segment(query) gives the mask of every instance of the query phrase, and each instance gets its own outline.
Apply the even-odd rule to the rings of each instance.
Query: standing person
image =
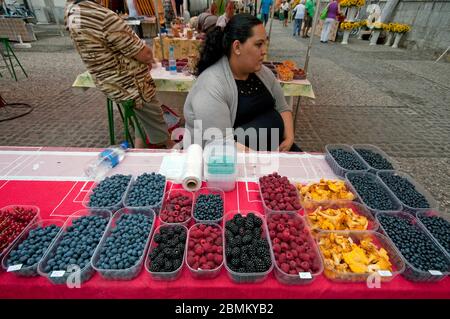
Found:
[[[86,67],[94,79],[97,87],[109,98],[118,104],[128,100],[134,100],[136,115],[151,143],[164,147],[170,148],[175,144],[170,138],[167,126],[163,116],[162,103],[156,99],[156,87],[149,71],[154,61],[152,51],[117,14],[93,0],[78,0],[67,5],[65,13],[65,20],[71,37],[78,52]],[[135,147],[140,148],[145,146],[144,141],[136,135]]]
[[[217,26],[221,27],[223,29],[231,18],[233,17],[234,13],[234,5],[233,1],[228,1],[226,5],[225,12],[225,13],[218,18],[216,25]]]
[[[297,35],[296,34],[296,32],[299,37],[300,33],[302,25],[302,20],[304,19],[305,13],[305,5],[301,2],[294,8],[293,13],[294,23],[293,36]]]
[[[284,19],[284,21],[283,26],[286,27],[288,26],[288,18],[290,5],[289,4],[286,0],[284,0],[281,6],[281,10],[283,11]]]
[[[310,29],[312,26],[314,16],[315,8],[315,1],[313,0],[306,0],[305,9],[306,9],[305,16],[305,21],[302,34],[303,38],[309,38],[308,34]]]
[[[261,3],[259,13],[263,15],[262,16],[264,22],[264,26],[266,26],[271,10],[271,8],[273,4],[273,0],[262,0]]]
[[[339,4],[337,0],[332,0],[332,2],[328,4],[328,9],[327,16],[324,22],[323,27],[321,34],[321,38],[320,42],[323,43],[327,43],[329,34],[331,28],[331,24],[336,20],[338,15],[339,15],[340,9],[340,8]]]

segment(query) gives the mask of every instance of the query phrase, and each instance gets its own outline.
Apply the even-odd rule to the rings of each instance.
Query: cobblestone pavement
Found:
[[[308,78],[312,83],[316,96],[315,100],[302,98],[296,122],[296,142],[306,151],[323,151],[326,144],[335,143],[367,143],[377,145],[397,160],[402,169],[410,174],[434,195],[443,209],[450,209],[450,64],[445,62],[433,63],[435,56],[426,52],[410,51],[382,46],[369,46],[367,41],[362,41],[351,38],[347,46],[331,42],[322,45],[315,37],[311,54]],[[56,31],[51,36],[45,32],[38,35],[39,39],[29,50],[15,50],[29,75],[28,80],[21,74],[19,83],[12,81],[4,69],[0,69],[3,76],[0,80],[0,93],[7,101],[28,103],[34,107],[33,112],[21,118],[0,123],[0,145],[104,147],[109,144],[106,112],[105,108],[106,100],[102,93],[95,89],[86,90],[72,89],[71,85],[77,75],[85,70],[68,37],[60,37]],[[302,67],[305,59],[308,40],[291,36],[292,25],[284,29],[276,19],[273,24],[269,56],[273,60],[293,59]],[[181,113],[184,98],[184,94],[161,94],[160,98],[169,105],[173,105]],[[116,135],[121,136],[123,128],[117,124]],[[6,110],[0,110],[0,118],[5,115]],[[116,113],[116,123],[121,123]]]

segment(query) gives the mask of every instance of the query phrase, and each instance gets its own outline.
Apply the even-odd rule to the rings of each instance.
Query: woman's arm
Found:
[[[290,111],[286,111],[281,113],[280,114],[284,123],[284,130],[283,141],[280,145],[279,147],[279,151],[281,151],[285,152],[290,150],[294,142],[294,129],[292,112]]]

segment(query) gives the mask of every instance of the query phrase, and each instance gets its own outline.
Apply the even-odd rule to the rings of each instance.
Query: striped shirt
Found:
[[[145,44],[116,13],[92,1],[83,1],[76,4],[68,4],[65,14],[65,18],[68,30],[77,50],[88,70],[96,82],[96,86],[104,92],[108,97],[117,102],[134,99],[138,107],[145,101],[149,101],[154,97],[156,92],[154,83],[147,66],[133,58],[144,48]]]

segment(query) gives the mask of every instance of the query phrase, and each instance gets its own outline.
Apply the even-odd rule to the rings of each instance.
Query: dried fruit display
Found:
[[[322,179],[317,183],[311,183],[307,185],[297,184],[297,189],[299,190],[302,202],[307,201],[313,201],[336,200],[349,200],[351,201],[355,199],[355,195],[348,189],[344,181],[338,180],[326,180]]]
[[[318,228],[324,230],[367,230],[368,226],[368,220],[365,216],[357,214],[352,208],[324,209],[322,207],[318,207],[315,211],[311,213],[306,216],[313,228]]]
[[[360,274],[377,272],[381,270],[388,271],[392,271],[393,269],[388,253],[384,248],[378,248],[369,234],[355,243],[351,237],[345,234],[329,233],[319,239],[319,247],[324,258],[324,271],[327,276],[333,278],[338,273],[355,273]]]

